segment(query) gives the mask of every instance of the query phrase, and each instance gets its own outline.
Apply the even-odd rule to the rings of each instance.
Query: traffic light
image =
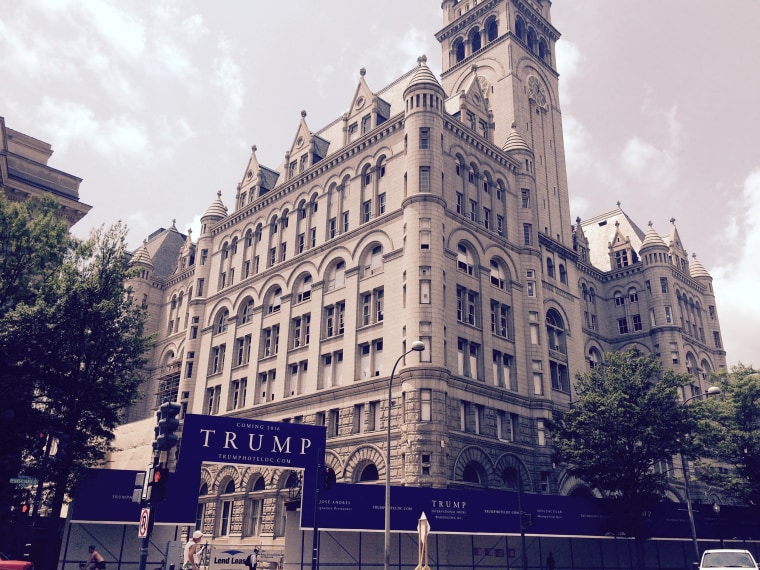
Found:
[[[153,445],[154,451],[169,451],[178,444],[178,437],[175,433],[179,427],[179,421],[177,417],[181,408],[178,404],[167,402],[161,405],[157,414],[158,423],[155,429],[156,438]]]
[[[326,490],[331,488],[336,481],[336,475],[334,470],[330,467],[326,467],[325,470],[324,475],[323,488]]]
[[[39,458],[44,458],[46,451],[48,436],[47,431],[43,430],[38,430],[35,435],[35,439],[34,443],[33,450],[34,457]]]
[[[152,479],[150,483],[150,499],[151,503],[156,504],[164,500],[167,492],[167,485],[169,477],[169,470],[164,467],[158,467],[154,469]]]

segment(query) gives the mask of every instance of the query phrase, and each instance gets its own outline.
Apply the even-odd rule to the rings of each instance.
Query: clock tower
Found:
[[[555,55],[555,45],[560,33],[550,24],[550,0],[443,0],[442,5],[444,26],[436,36],[442,47],[442,85],[450,98],[462,92],[476,75],[494,119],[493,142],[501,149],[515,130],[533,151],[533,159],[526,158],[522,168],[535,179],[535,196],[531,196],[531,205],[537,212],[539,233],[568,247],[572,247],[569,204]],[[521,189],[511,189],[519,194]]]

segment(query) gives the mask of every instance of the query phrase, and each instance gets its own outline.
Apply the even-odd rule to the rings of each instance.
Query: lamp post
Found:
[[[682,468],[684,477],[685,493],[692,540],[696,562],[699,562],[700,558],[698,542],[692,505],[690,494],[689,485],[688,464],[684,450],[682,450],[681,455]],[[681,405],[684,406],[690,401],[703,396],[718,395],[721,391],[719,387],[715,386],[710,386],[705,393],[701,393],[690,397],[683,401]]]
[[[396,361],[393,367],[388,386],[387,440],[386,457],[385,507],[384,534],[384,570],[389,570],[390,566],[390,472],[391,450],[391,420],[392,386],[396,369],[398,365],[404,357],[412,352],[419,352],[425,350],[425,344],[421,341],[417,340],[412,343],[411,348],[402,354]]]

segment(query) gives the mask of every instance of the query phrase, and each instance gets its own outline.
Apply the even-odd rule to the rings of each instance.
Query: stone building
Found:
[[[145,399],[131,419],[151,418],[160,402],[179,401],[183,411],[325,425],[328,438],[326,460],[342,483],[383,481],[389,468],[393,485],[497,488],[561,494],[590,493],[583,484],[553,467],[545,429],[547,419],[574,400],[573,376],[599,364],[604,352],[636,347],[659,354],[666,366],[693,374],[692,394],[705,389],[705,374],[726,364],[710,276],[696,259],[689,259],[674,224],[667,235],[642,230],[619,208],[585,221],[571,219],[554,52],[559,33],[551,24],[549,0],[442,0],[443,26],[437,35],[444,57],[440,80],[428,69],[425,58],[392,84],[375,91],[364,69],[345,114],[314,131],[303,111],[281,165],[260,165],[254,146],[233,196],[220,192],[202,216],[200,235],[181,235],[174,227],[156,232],[135,252],[132,263],[141,272],[130,284],[151,310],[151,328],[157,334]],[[197,522],[216,542],[277,542],[284,532],[283,505],[298,480],[289,472],[209,465],[204,471]],[[388,385],[395,362],[420,339],[426,350],[408,354],[398,365],[389,410]],[[393,442],[392,464],[385,462],[385,435],[390,419]]]
[[[53,152],[51,145],[20,132],[6,127],[4,117],[0,116],[0,189],[10,201],[24,201],[33,196],[49,195],[61,204],[61,213],[70,227],[84,217],[91,207],[79,201],[79,185],[83,179],[50,167],[47,163]]]

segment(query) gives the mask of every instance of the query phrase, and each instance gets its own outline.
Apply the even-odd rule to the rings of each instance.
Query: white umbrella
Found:
[[[415,570],[430,570],[428,563],[428,555],[427,542],[430,531],[430,525],[424,512],[423,512],[418,522],[418,564]]]

